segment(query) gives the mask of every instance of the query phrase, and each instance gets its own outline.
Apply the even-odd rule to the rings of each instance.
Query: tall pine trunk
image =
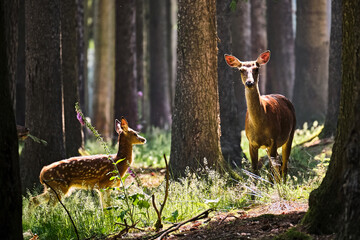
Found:
[[[77,20],[77,5],[75,0],[61,0],[61,41],[62,72],[63,94],[65,134],[65,144],[66,156],[70,157],[79,155],[78,150],[82,144],[81,125],[77,120],[75,108],[75,103],[79,102],[78,81],[78,71],[79,67],[78,63],[77,38],[76,26]]]
[[[115,86],[115,118],[120,119],[123,115],[128,121],[130,126],[136,127],[138,123],[137,92],[136,53],[136,10],[135,12],[136,1],[129,1],[126,0],[122,1],[116,1],[116,32],[115,53],[116,57],[115,70],[115,75],[116,79]]]
[[[43,166],[65,158],[65,153],[62,114],[62,93],[60,43],[60,1],[56,0],[52,1],[25,1],[26,45],[26,126],[30,129],[30,133],[40,139],[45,140],[47,144],[40,143],[27,139],[22,155],[21,164],[21,171],[23,194],[27,188],[32,189],[35,183],[39,183],[39,173]]]
[[[168,27],[167,28],[166,0],[151,0],[150,3],[150,72],[150,80],[149,85],[150,89],[150,125],[163,128],[169,128],[171,123],[170,95],[169,81],[168,44],[168,37],[167,33]]]
[[[217,11],[217,25],[219,42],[218,43],[218,77],[219,99],[220,112],[221,130],[221,135],[220,139],[222,152],[225,159],[232,167],[241,167],[242,151],[240,146],[241,138],[241,130],[239,117],[238,104],[235,95],[235,90],[233,84],[233,74],[232,70],[228,68],[223,56],[232,52],[231,35],[231,25],[228,23],[231,22],[231,15],[229,3],[225,1],[217,1],[216,7]]]
[[[22,204],[20,178],[18,144],[13,107],[10,90],[10,83],[16,71],[16,67],[8,68],[12,61],[16,61],[16,52],[8,51],[9,47],[14,43],[9,41],[9,33],[13,33],[11,28],[17,27],[17,21],[16,14],[18,1],[2,1],[0,4],[0,83],[0,113],[0,160],[0,180],[1,184],[0,195],[0,235],[2,239],[6,239],[13,240],[22,239]],[[9,19],[14,25],[5,24]]]
[[[292,20],[292,0],[279,0],[277,1],[267,0],[267,15],[268,21],[267,25],[268,37],[268,47],[271,52],[271,60],[267,66],[266,93],[278,93],[283,95],[290,99],[292,98],[295,71],[294,38]]]
[[[332,9],[331,18],[331,31],[330,40],[328,76],[328,97],[327,112],[324,127],[321,133],[320,137],[323,138],[335,136],[339,111],[340,95],[341,86],[342,68],[341,56],[342,50],[342,4],[341,0],[332,0],[332,4],[331,9]]]
[[[95,30],[94,34],[95,50],[95,59],[94,80],[95,84],[94,89],[94,106],[93,115],[94,125],[101,135],[107,140],[112,138],[114,126],[112,113],[113,109],[114,84],[115,78],[115,71],[114,67],[115,61],[114,45],[115,25],[115,6],[113,1],[105,1],[95,0],[95,14],[94,18]]]
[[[207,1],[202,1],[180,0],[178,7],[178,49],[177,53],[178,59],[178,68],[175,95],[175,106],[173,116],[171,148],[171,159],[170,164],[174,177],[183,176],[187,167],[192,171],[196,171],[200,166],[204,166],[205,162],[209,167],[216,168],[224,162],[221,152],[220,145],[219,106],[217,71],[217,55],[216,16],[216,5],[215,0]]]
[[[315,120],[324,120],[327,106],[327,90],[328,68],[329,55],[328,54],[329,36],[327,18],[327,0],[312,1],[312,0],[297,1],[297,22],[296,29],[295,52],[296,59],[295,76],[295,81],[293,97],[293,101],[297,116],[297,121],[299,125],[305,122],[311,122]]]
[[[231,27],[232,41],[232,47],[233,55],[237,56],[241,59],[251,59],[251,10],[250,1],[238,1],[236,9],[232,13]],[[245,119],[247,108],[246,104],[244,88],[242,82],[240,74],[238,71],[234,71],[233,78],[234,92],[237,100],[239,120],[240,122],[240,128],[241,130],[245,129]]]

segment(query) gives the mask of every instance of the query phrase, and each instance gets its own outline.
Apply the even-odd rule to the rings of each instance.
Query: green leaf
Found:
[[[110,177],[109,181],[110,179],[110,181],[120,179],[117,175],[115,176]]]
[[[124,221],[124,219],[126,215],[129,210],[125,210],[121,211],[119,216],[118,217],[120,218],[123,223]]]
[[[139,199],[138,204],[139,209],[144,209],[142,208],[148,209],[150,207],[150,203],[148,201],[144,200],[140,200]]]
[[[117,160],[115,163],[112,163],[116,165],[119,163],[125,160],[125,158]]]

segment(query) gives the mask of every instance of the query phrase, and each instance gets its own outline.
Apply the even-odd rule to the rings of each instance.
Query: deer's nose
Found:
[[[246,81],[245,84],[247,87],[252,87],[254,85],[254,81]]]

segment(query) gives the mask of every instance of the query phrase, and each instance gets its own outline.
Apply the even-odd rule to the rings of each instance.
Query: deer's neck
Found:
[[[248,115],[249,119],[253,124],[260,123],[261,123],[263,118],[264,118],[265,113],[264,109],[262,105],[259,89],[257,84],[256,87],[251,89],[247,88],[245,88],[245,94],[247,106]]]
[[[118,164],[131,164],[132,160],[132,144],[126,141],[121,139],[121,136],[119,142],[119,147],[118,152],[116,156],[116,158],[117,160],[122,159],[124,159],[124,161],[122,161]]]

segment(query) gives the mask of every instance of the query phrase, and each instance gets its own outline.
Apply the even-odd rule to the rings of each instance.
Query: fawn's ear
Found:
[[[121,129],[126,132],[127,130],[128,132],[128,124],[127,120],[123,117],[121,119]]]
[[[256,61],[258,63],[261,65],[263,65],[267,63],[269,61],[270,57],[270,51],[268,50],[260,54]]]
[[[121,124],[119,120],[117,119],[115,119],[115,128],[116,132],[120,135],[122,131]]]
[[[241,61],[234,56],[226,54],[224,54],[224,57],[226,62],[230,67],[237,68],[241,67],[242,65]]]

